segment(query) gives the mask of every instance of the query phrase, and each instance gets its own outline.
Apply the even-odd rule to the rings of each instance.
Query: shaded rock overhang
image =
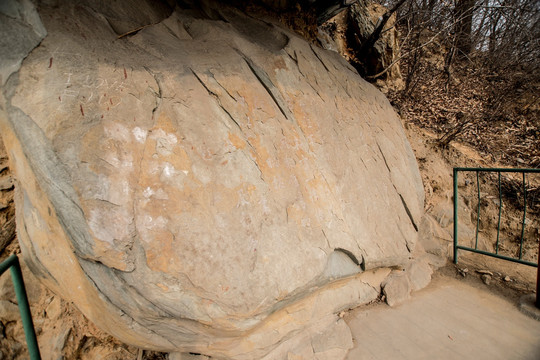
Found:
[[[297,6],[304,10],[313,11],[316,17],[318,25],[322,24],[357,1],[358,0],[304,0],[300,1],[286,0],[259,0],[255,1],[237,0],[228,0],[224,2],[234,6],[241,7],[248,5],[261,5],[277,12],[287,11],[296,7]],[[191,5],[198,3],[198,1],[191,2],[178,0],[178,4]]]

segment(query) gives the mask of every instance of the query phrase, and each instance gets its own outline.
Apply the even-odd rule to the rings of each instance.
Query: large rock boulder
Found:
[[[126,20],[111,7],[100,9],[101,2],[42,4],[39,11],[48,35],[6,82],[0,127],[17,181],[16,202],[19,241],[26,260],[33,272],[54,291],[71,301],[97,325],[127,343],[163,351],[184,351],[235,359],[279,358],[289,353],[285,345],[306,328],[321,329],[336,323],[336,312],[376,299],[388,270],[380,268],[406,264],[414,247],[423,210],[423,190],[417,165],[400,122],[386,98],[363,79],[337,54],[319,49],[278,25],[223,8],[169,9],[162,3],[145,19],[137,19],[131,33]],[[124,1],[125,8],[149,7],[153,2]],[[319,354],[345,354],[319,349]]]

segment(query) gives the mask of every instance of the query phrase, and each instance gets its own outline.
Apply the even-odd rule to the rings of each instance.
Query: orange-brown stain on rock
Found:
[[[172,135],[177,139],[177,143],[172,144],[172,150],[170,154],[160,154],[158,160],[162,163],[167,162],[172,165],[175,169],[180,171],[189,170],[192,164],[191,160],[185,150],[181,140],[177,137],[175,126],[167,115],[163,113],[161,113],[153,129],[149,130],[149,135],[146,141],[146,147],[148,151],[144,152],[146,157],[151,157],[155,153],[157,144],[157,139],[151,135],[151,134],[161,130],[168,135]]]
[[[174,215],[188,212],[194,214],[211,213],[232,214],[241,202],[239,193],[247,194],[247,198],[252,198],[256,192],[256,186],[245,183],[233,188],[228,188],[220,184],[213,183],[205,186],[185,186],[183,190],[168,188],[170,200],[158,201],[150,201],[141,207],[143,213],[155,219],[166,214]],[[170,272],[182,272],[187,270],[179,260],[180,254],[184,242],[191,240],[172,235],[173,230],[166,227],[154,230],[148,230],[149,235],[153,239],[151,243],[142,242],[146,253],[148,267],[153,271]]]
[[[325,208],[326,206],[329,210],[331,205],[327,200],[330,196],[330,190],[327,183],[318,171],[314,173],[314,177],[306,182],[309,195],[309,200],[315,205],[320,208]]]
[[[169,287],[161,283],[157,283],[156,286],[160,287],[163,291],[167,292],[169,291]]]
[[[192,163],[190,157],[184,149],[181,143],[179,143],[174,146],[172,154],[166,155],[160,155],[159,159],[163,162],[167,162],[173,166],[176,170],[183,171],[190,171]]]
[[[255,122],[259,121],[263,123],[269,118],[275,118],[279,112],[278,107],[273,102],[266,91],[261,84],[257,82],[257,84],[249,83],[243,85],[241,89],[238,90],[238,94],[242,97],[247,108],[243,112],[245,113],[248,120],[248,126],[253,126]]]
[[[116,249],[110,244],[95,237],[93,237],[94,245],[92,249],[97,260],[103,261],[105,263],[109,266],[119,270],[124,271],[129,270],[127,262],[127,255],[124,251],[120,251]]]
[[[232,189],[218,184],[213,185],[214,196],[213,203],[218,213],[229,213],[233,211],[238,206],[240,202],[240,198],[239,194],[242,190],[250,192],[249,185],[243,184]]]
[[[152,231],[153,238],[151,242],[147,244],[146,257],[148,267],[154,271],[160,271],[168,274],[171,262],[176,260],[174,255],[173,244],[174,237],[173,234],[165,230],[159,230],[155,232]]]
[[[303,225],[302,223],[305,217],[305,212],[299,205],[295,203],[288,206],[286,212],[287,210],[287,215],[288,221],[292,221],[299,227]]]
[[[161,112],[155,124],[154,129],[158,129],[159,128],[166,132],[167,133],[175,133],[177,129],[175,123],[174,125],[170,118],[165,112]]]
[[[300,190],[302,197],[306,203],[306,210],[313,226],[319,226],[324,219],[332,213],[332,209],[335,204],[331,204],[333,200],[332,191],[321,172],[316,167],[312,158],[306,158],[305,161],[297,163],[295,170],[295,174],[298,180]]]
[[[300,160],[307,158],[309,155],[304,149],[302,145],[303,142],[295,127],[290,123],[282,123],[282,131],[284,138],[284,147],[281,147],[282,151],[287,152],[282,156],[289,156],[296,155],[297,159]]]
[[[244,149],[246,146],[246,142],[237,135],[229,132],[228,135],[229,140],[233,146],[235,146],[236,149]]]
[[[272,156],[269,153],[266,147],[261,143],[261,139],[258,134],[254,137],[248,138],[250,144],[252,145],[253,149],[251,152],[252,157],[254,158],[257,165],[262,174],[263,177],[268,184],[272,184],[276,178],[281,176],[282,169],[279,165],[279,158]],[[271,164],[271,162],[275,162],[275,164]]]
[[[303,105],[299,102],[295,102],[293,106],[293,113],[295,117],[302,132],[307,139],[310,147],[313,145],[313,142],[320,143],[322,142],[320,134],[320,130],[318,124],[313,120],[311,116],[304,111]]]

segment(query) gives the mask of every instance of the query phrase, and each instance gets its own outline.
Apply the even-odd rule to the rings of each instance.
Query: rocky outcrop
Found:
[[[395,15],[392,15],[384,26],[381,34],[372,46],[365,49],[363,47],[377,27],[382,17],[389,9],[369,0],[363,0],[356,2],[344,11],[330,19],[319,28],[319,40],[323,47],[338,52],[352,64],[363,76],[367,76],[370,81],[375,82],[379,89],[386,91],[390,88],[401,88],[403,83],[399,65],[397,61],[400,52],[399,48],[398,32],[395,26]]]
[[[15,238],[15,212],[13,200],[13,196],[14,182],[8,166],[8,158],[2,141],[0,137],[0,255],[4,250]]]
[[[402,79],[399,66],[395,62],[399,54],[398,30],[395,27],[395,15],[392,15],[384,28],[379,38],[372,47],[367,50],[367,53],[359,53],[355,54],[360,62],[364,73],[372,76],[384,72],[384,79],[394,82]],[[349,45],[354,49],[361,49],[363,44],[375,30],[382,16],[389,10],[385,7],[368,0],[363,0],[356,3],[349,8],[349,26],[347,30],[347,37]]]
[[[416,162],[396,114],[384,96],[364,80],[337,54],[319,49],[273,23],[261,21],[224,7],[173,10],[159,4],[152,12],[138,11],[137,6],[152,6],[153,2],[123,2],[132,11],[153,16],[131,24],[109,8],[65,1],[54,7],[41,5],[39,13],[49,34],[6,82],[0,127],[17,181],[16,196],[19,243],[30,268],[47,286],[70,301],[97,325],[126,343],[155,350],[193,352],[226,359],[274,359],[307,355],[295,354],[300,339],[322,345],[310,353],[320,359],[337,359],[344,356],[350,343],[342,338],[334,350],[320,336],[326,333],[346,334],[335,313],[377,299],[390,266],[406,265],[416,244],[417,232],[423,213],[423,190]]]

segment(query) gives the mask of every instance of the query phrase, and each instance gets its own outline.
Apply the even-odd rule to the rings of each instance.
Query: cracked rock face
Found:
[[[336,323],[333,313],[377,298],[386,267],[404,264],[413,250],[422,213],[423,190],[416,162],[398,119],[386,98],[364,80],[337,54],[321,50],[280,27],[228,10],[156,9],[152,22],[137,32],[117,38],[129,25],[115,23],[111,8],[104,14],[99,8],[67,2],[51,9],[44,4],[38,10],[49,35],[26,58],[17,76],[12,76],[4,89],[5,105],[0,125],[18,183],[16,199],[19,241],[31,269],[51,288],[77,305],[93,322],[125,342],[162,351],[190,351],[218,357],[239,359],[276,358],[288,352],[283,346],[302,329]]]

